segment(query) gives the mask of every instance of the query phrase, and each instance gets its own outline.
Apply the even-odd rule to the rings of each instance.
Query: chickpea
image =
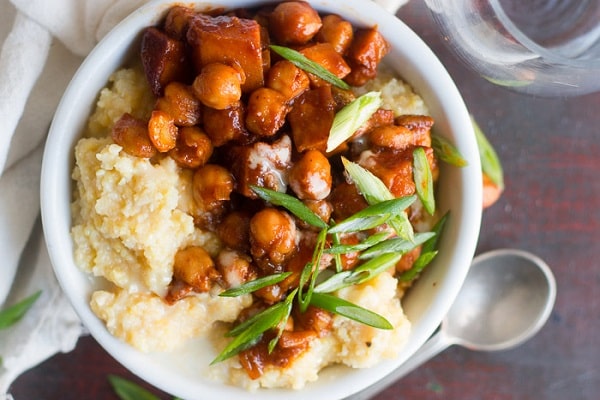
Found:
[[[218,236],[225,245],[231,248],[244,251],[249,249],[249,238],[250,220],[251,216],[247,213],[243,211],[234,211],[225,216],[221,222],[217,227],[217,231],[216,232]]]
[[[256,269],[251,263],[251,259],[243,253],[228,249],[224,249],[217,255],[217,269],[221,274],[228,288],[237,287],[249,281],[256,279],[258,275]]]
[[[215,268],[214,262],[210,256],[202,247],[196,246],[191,246],[181,250],[175,254],[173,268],[173,274],[175,279],[183,281],[193,287],[195,291],[204,292],[208,292],[216,281],[221,278],[220,274]]]
[[[247,129],[251,132],[259,136],[273,136],[282,127],[285,122],[285,118],[290,109],[285,96],[277,91],[266,87],[262,87],[252,92],[248,100],[245,120]]]
[[[240,69],[221,63],[212,63],[204,66],[199,74],[195,79],[192,86],[195,95],[205,106],[220,110],[229,108],[236,105],[240,100],[242,92],[241,86],[245,79]]]
[[[270,88],[276,90],[285,96],[288,101],[293,99],[305,91],[309,89],[310,84],[310,80],[307,74],[302,70],[287,60],[277,61],[269,70],[266,79],[265,86]]]
[[[353,39],[353,29],[351,23],[334,14],[330,14],[322,18],[322,23],[323,25],[316,38],[318,41],[330,43],[339,54],[344,54],[349,47]]]
[[[176,147],[169,152],[169,154],[181,167],[193,169],[197,168],[205,164],[211,156],[213,151],[213,147],[210,139],[199,127],[193,126],[195,127],[182,127],[180,130],[177,142]]]
[[[120,145],[126,153],[136,157],[147,158],[153,157],[156,153],[156,149],[153,144],[148,135],[148,124],[145,122],[134,117],[127,113],[122,115],[120,119],[116,121],[112,129],[112,138],[116,144]]]
[[[257,290],[254,293],[255,296],[263,300],[267,304],[274,304],[282,300],[285,292],[280,285],[274,284],[276,285],[270,285]]]
[[[190,285],[182,281],[174,279],[168,286],[168,290],[165,296],[165,300],[168,304],[173,305],[178,301],[184,298],[193,294],[195,289]]]
[[[296,246],[296,238],[297,234],[295,224],[292,218],[285,212],[269,207],[260,211],[253,216],[250,221],[250,232],[251,254],[258,261],[264,261],[259,266],[276,270],[268,272],[280,272],[282,263],[294,253]]]
[[[206,164],[195,171],[192,182],[193,192],[193,197],[197,204],[204,209],[210,209],[213,204],[229,200],[234,187],[234,182],[233,177],[227,169],[219,165],[213,164]]]
[[[312,39],[322,26],[321,18],[317,12],[308,3],[296,1],[281,3],[274,9],[269,19],[269,28],[271,33],[277,41],[283,44],[302,44],[306,43]]]
[[[198,124],[201,119],[201,115],[202,107],[200,102],[194,95],[190,87],[179,82],[172,82],[164,88],[164,96],[157,100],[155,108],[169,114],[173,117],[175,125],[180,126],[190,126]]]
[[[221,146],[231,141],[243,142],[249,135],[244,122],[245,116],[245,107],[242,101],[235,106],[224,110],[218,110],[206,107],[203,111],[203,127],[206,133],[210,138],[215,147]]]
[[[179,131],[173,118],[166,112],[158,110],[153,110],[148,125],[148,135],[157,150],[162,153],[167,152],[175,147]]]
[[[303,203],[312,211],[324,221],[328,223],[330,219],[331,215],[333,211],[333,206],[329,201],[323,200],[304,200]]]
[[[317,200],[321,200],[327,197],[331,190],[332,181],[331,168],[328,160],[319,150],[307,150],[301,157],[292,167],[289,176],[289,183],[291,188],[300,199]]]

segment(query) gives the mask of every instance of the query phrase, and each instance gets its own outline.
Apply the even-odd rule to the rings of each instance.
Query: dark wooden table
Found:
[[[479,353],[456,347],[451,348],[378,395],[376,399],[493,399],[497,400],[520,399],[597,399],[600,391],[600,93],[574,98],[538,98],[514,93],[488,83],[466,68],[448,52],[422,1],[413,0],[397,14],[429,44],[447,67],[460,89],[469,108],[496,148],[505,168],[506,190],[499,202],[484,212],[478,252],[507,247],[513,247],[531,251],[546,260],[557,278],[558,291],[555,308],[545,326],[539,334],[517,349],[492,353]],[[11,386],[15,400],[117,399],[106,380],[107,374],[117,374],[141,383],[107,354],[91,337],[82,337],[73,353],[57,355],[23,375]],[[170,399],[168,395],[154,391],[164,399]]]

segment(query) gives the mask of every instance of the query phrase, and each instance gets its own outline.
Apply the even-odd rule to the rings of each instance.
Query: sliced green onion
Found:
[[[504,189],[504,184],[503,169],[499,158],[496,152],[473,117],[472,122],[479,150],[481,162],[482,170],[500,189]]]
[[[415,279],[417,275],[421,273],[424,268],[434,259],[438,252],[437,250],[433,251],[421,253],[410,269],[404,272],[399,276],[399,280],[406,282]]]
[[[375,234],[370,236],[361,242],[354,244],[350,244],[346,245],[333,242],[335,243],[332,247],[325,249],[325,253],[338,255],[343,254],[361,251],[365,250],[385,240],[390,236],[390,232],[379,232]]]
[[[423,148],[418,146],[413,152],[413,176],[417,194],[427,212],[432,216],[435,212],[435,202],[433,186],[433,178],[427,157]]]
[[[494,78],[486,76],[483,76],[483,78],[494,84],[501,86],[508,87],[524,87],[530,85],[535,82],[534,81],[534,80],[530,78],[532,80],[507,80]]]
[[[352,136],[364,123],[368,121],[371,117],[382,105],[381,92],[369,92],[352,101],[336,113],[328,138],[326,151],[330,152],[334,150]]]
[[[327,82],[342,89],[349,90],[350,86],[345,82],[332,73],[320,64],[309,59],[301,53],[288,47],[274,45],[270,45],[270,49],[295,65],[299,68],[305,71],[313,74]]]
[[[284,330],[287,321],[291,313],[293,303],[293,299],[294,299],[298,289],[295,289],[285,300],[284,302],[287,308],[286,311],[286,316],[281,318],[283,319],[280,322],[277,327],[277,334],[274,338],[270,340],[268,345],[268,349],[269,355],[274,350]]]
[[[116,375],[108,375],[107,378],[111,386],[117,395],[121,400],[160,400],[159,398],[140,386],[130,381]]]
[[[320,308],[356,321],[366,325],[381,329],[385,329],[389,330],[393,329],[393,325],[386,319],[380,315],[357,305],[335,296],[323,293],[313,293],[311,304]]]
[[[362,259],[376,257],[382,254],[391,253],[405,253],[435,236],[435,232],[424,232],[415,234],[414,241],[410,241],[399,237],[389,239],[378,244],[364,251],[359,257]]]
[[[442,234],[443,230],[448,219],[449,219],[450,213],[446,212],[436,223],[432,228],[431,232],[435,233],[435,235],[423,243],[422,252],[430,252],[438,249],[438,244]]]
[[[315,288],[315,292],[322,293],[329,293],[346,287],[363,283],[371,279],[392,267],[401,260],[402,254],[386,253],[370,260],[351,271],[343,271],[333,275]]]
[[[369,171],[358,164],[350,161],[342,156],[342,162],[344,166],[345,170],[367,202],[370,205],[378,203],[387,200],[391,200],[395,198],[384,183],[377,177]]]
[[[340,252],[342,253],[331,253],[334,254],[335,268],[336,272],[341,272],[343,268],[343,265],[341,255],[345,252]],[[333,233],[335,234],[332,234],[333,247],[342,246],[340,240],[339,234]],[[324,252],[330,253],[331,248],[327,249],[324,249]]]
[[[319,273],[319,269],[320,261],[322,257],[327,237],[327,230],[323,229],[318,235],[312,259],[304,268],[301,274],[298,290],[298,299],[300,307],[300,311],[305,312],[310,303],[316,283],[316,279]],[[308,288],[304,292],[304,287],[308,282]]]
[[[395,217],[400,214],[413,203],[416,197],[412,196],[407,196],[390,200],[386,200],[372,205],[358,212],[329,229],[329,233],[352,232],[371,229],[384,223],[391,218]]]
[[[399,280],[404,281],[410,281],[416,278],[417,275],[421,273],[426,266],[434,259],[438,252],[438,244],[444,227],[449,217],[449,212],[446,212],[434,226],[431,231],[436,234],[425,241],[422,246],[421,253],[410,269],[404,272],[399,276]]]
[[[288,305],[284,302],[280,302],[255,315],[234,328],[225,335],[234,338],[211,363],[211,365],[222,361],[234,356],[258,343],[262,337],[263,333],[270,329],[278,326],[288,314]]]
[[[395,199],[393,195],[382,181],[372,173],[361,166],[342,157],[343,164],[347,173],[355,184],[369,205],[375,204],[387,200]],[[412,226],[405,211],[399,215],[389,220],[388,223],[396,232],[398,236],[410,241],[414,240],[414,231]]]
[[[27,312],[41,295],[41,291],[39,291],[19,302],[8,308],[0,312],[0,329],[5,329],[13,325],[19,321]]]
[[[283,207],[299,218],[303,221],[311,225],[323,229],[329,226],[318,216],[298,199],[292,196],[266,188],[250,185],[251,189],[260,197],[264,200],[272,204]]]
[[[219,296],[224,297],[235,297],[251,293],[265,287],[276,284],[284,280],[291,275],[291,272],[287,272],[283,273],[275,274],[255,279],[245,283],[237,287],[228,289],[220,293]]]
[[[451,165],[458,167],[463,167],[469,164],[465,160],[453,144],[444,137],[437,135],[432,133],[431,138],[432,142],[431,144],[437,158]]]
[[[376,215],[372,215],[359,218],[353,217],[331,228],[329,232],[336,233],[346,233],[362,231],[374,228],[383,224],[392,217],[392,214],[378,214]]]

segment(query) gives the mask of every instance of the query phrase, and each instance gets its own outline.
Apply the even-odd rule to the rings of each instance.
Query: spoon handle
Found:
[[[415,353],[396,369],[377,383],[350,397],[345,400],[366,400],[371,398],[399,379],[403,377],[430,359],[444,350],[452,344],[447,337],[442,331],[439,331],[428,339]]]

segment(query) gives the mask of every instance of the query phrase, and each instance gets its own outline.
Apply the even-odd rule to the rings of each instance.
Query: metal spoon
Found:
[[[402,365],[376,384],[350,397],[351,400],[362,400],[370,398],[397,380],[410,372],[451,345],[460,345],[472,350],[492,351],[509,349],[518,346],[537,333],[546,321],[553,307],[556,295],[556,285],[554,277],[548,265],[538,257],[525,251],[510,249],[501,249],[482,254],[475,258],[459,293],[437,332]]]

